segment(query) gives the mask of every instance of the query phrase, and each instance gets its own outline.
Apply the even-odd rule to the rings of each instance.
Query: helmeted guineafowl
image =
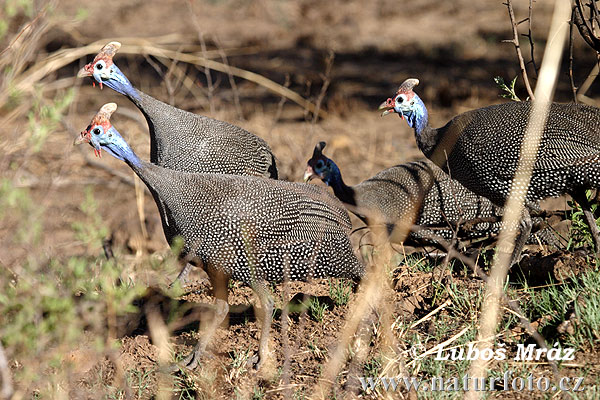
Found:
[[[113,57],[122,45],[118,42],[110,42],[104,46],[91,63],[83,67],[78,73],[79,77],[91,77],[101,85],[105,85],[127,97],[144,114],[149,127],[151,143],[150,162],[164,167],[187,172],[220,173],[239,175],[255,175],[278,179],[275,158],[268,144],[261,138],[237,126],[218,120],[185,111],[162,102],[134,88],[130,82],[113,61]]]
[[[340,171],[336,163],[321,152],[327,143],[321,141],[315,148],[304,175],[305,181],[317,176],[332,188],[336,197],[346,204],[352,206],[350,210],[366,223],[370,214],[380,218],[389,226],[406,221],[428,228],[424,231],[412,233],[410,237],[417,240],[435,234],[447,239],[453,239],[453,228],[461,227],[466,229],[458,232],[461,238],[469,238],[486,237],[499,231],[502,210],[487,199],[476,195],[454,180],[429,161],[415,161],[385,169],[374,176],[354,186],[347,186],[344,182]]]
[[[395,112],[413,128],[418,146],[426,156],[469,189],[500,206],[505,204],[517,166],[522,142],[531,109],[531,102],[513,102],[485,107],[458,115],[441,128],[432,128],[428,122],[428,112],[423,102],[412,89],[419,83],[418,79],[410,78],[402,84],[394,97],[381,104],[383,115]],[[585,195],[585,189],[600,188],[600,110],[594,107],[578,104],[566,104],[552,103],[544,130],[525,200],[525,210],[518,239],[513,254],[512,261],[516,262],[531,228],[532,223],[529,212],[538,206],[539,200],[568,193],[582,206],[595,240],[596,251],[600,249],[598,229]]]
[[[340,202],[320,188],[310,185],[266,179],[259,177],[183,172],[165,168],[140,160],[112,125],[109,118],[116,109],[116,104],[110,103],[102,107],[77,142],[88,142],[98,151],[104,149],[113,156],[126,162],[156,196],[154,201],[163,205],[177,233],[184,241],[181,257],[206,270],[211,280],[217,301],[218,312],[211,326],[216,328],[227,314],[227,282],[231,279],[238,280],[251,286],[259,297],[264,315],[259,348],[259,359],[262,364],[268,353],[268,337],[273,305],[266,283],[324,277],[346,277],[358,280],[365,274],[364,266],[355,256],[348,236],[351,226],[348,214]],[[203,337],[185,362],[191,367],[195,367],[210,338]]]
[[[122,45],[118,42],[110,42],[104,46],[91,63],[83,67],[78,73],[79,77],[91,77],[98,82],[101,88],[103,84],[124,95],[143,113],[148,123],[150,135],[150,161],[159,166],[187,172],[220,173],[239,175],[254,175],[277,179],[278,175],[275,158],[269,146],[264,140],[241,128],[226,122],[191,113],[166,104],[134,88],[128,79],[113,62],[113,57]],[[168,218],[160,204],[159,210],[164,231],[169,242],[173,236]],[[191,267],[187,265],[176,279],[185,281]]]

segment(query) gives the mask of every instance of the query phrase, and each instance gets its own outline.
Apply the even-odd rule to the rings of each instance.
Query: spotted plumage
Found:
[[[260,177],[184,172],[161,167],[139,159],[112,125],[94,123],[110,116],[116,109],[116,104],[110,102],[101,109],[100,114],[80,136],[79,142],[88,142],[96,149],[104,149],[110,154],[126,162],[150,189],[159,208],[163,207],[174,234],[183,238],[184,242],[181,257],[216,274],[227,280],[231,278],[248,284],[257,292],[270,322],[272,304],[265,283],[325,277],[345,277],[359,280],[365,273],[364,265],[355,257],[348,237],[351,227],[349,217],[342,204],[323,190],[311,185],[273,180]],[[260,349],[261,361],[266,355],[269,324],[263,324]],[[188,362],[196,363],[207,342],[204,338],[199,344]],[[220,299],[226,304],[226,288],[224,299]]]
[[[264,140],[241,128],[226,122],[191,113],[164,103],[134,88],[130,82],[113,61],[113,57],[121,47],[120,42],[110,42],[101,49],[92,62],[84,66],[78,73],[79,77],[92,77],[102,88],[103,84],[124,95],[143,113],[148,123],[150,135],[150,161],[156,165],[180,171],[210,173],[222,173],[239,175],[262,176],[277,179],[278,175],[275,158],[269,146]],[[177,234],[162,205],[159,201],[158,206],[164,233],[170,243]],[[177,278],[184,283],[191,267],[187,265]],[[95,149],[95,154],[100,155],[100,149]]]
[[[381,104],[384,114],[396,112],[414,129],[418,146],[424,154],[470,190],[489,199],[501,207],[505,204],[518,163],[521,146],[531,107],[530,102],[513,102],[481,108],[458,115],[441,128],[435,129],[429,125],[427,109],[418,95],[412,89],[420,82],[416,79],[408,79],[395,96]],[[586,188],[600,188],[600,110],[594,107],[578,104],[564,104],[552,103],[537,154],[523,155],[536,158],[530,184],[525,197],[527,209],[524,221],[529,218],[528,210],[535,209],[541,199],[570,193],[586,210],[589,206],[582,193]],[[593,232],[598,230],[594,221],[587,218]]]
[[[92,62],[79,71],[78,76],[83,77],[90,76],[101,85],[105,85],[124,95],[137,106],[144,115],[149,127],[151,143],[150,156],[151,162],[164,167],[187,172],[224,173],[239,175],[252,175],[278,178],[275,158],[269,146],[264,140],[241,128],[226,122],[191,113],[166,104],[134,88],[130,82],[113,61],[113,57],[122,45],[118,42],[111,42],[104,46]]]
[[[458,237],[464,239],[486,237],[498,233],[501,226],[502,209],[490,202],[487,198],[476,195],[451,178],[432,162],[427,160],[410,162],[383,170],[372,177],[354,186],[347,186],[336,163],[322,153],[326,142],[321,142],[315,146],[312,158],[308,160],[304,178],[308,180],[317,177],[331,187],[336,197],[349,206],[349,210],[367,223],[368,215],[381,216],[386,224],[392,229],[394,225],[405,221],[418,225],[425,230],[412,232],[408,239],[420,244],[423,238],[438,236],[447,239],[453,238],[455,229],[459,226]],[[549,228],[544,228],[529,239],[533,244],[539,241],[550,244],[559,245]]]

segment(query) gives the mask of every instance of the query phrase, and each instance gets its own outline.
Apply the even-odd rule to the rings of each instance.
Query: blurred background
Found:
[[[421,158],[410,128],[397,117],[380,118],[377,106],[393,94],[400,83],[411,76],[421,80],[416,90],[429,107],[432,125],[439,126],[462,111],[506,101],[493,78],[498,76],[509,82],[520,74],[514,45],[502,41],[513,37],[506,6],[499,0],[468,1],[264,0],[74,1],[1,0],[0,5],[0,179],[0,299],[7,316],[17,311],[24,314],[23,321],[0,332],[10,359],[19,354],[32,360],[69,338],[80,341],[82,331],[105,332],[106,324],[95,325],[81,315],[129,305],[132,295],[115,288],[110,301],[98,306],[91,298],[83,310],[75,298],[90,274],[97,278],[106,275],[103,246],[118,254],[118,265],[108,272],[134,283],[168,283],[176,274],[176,265],[165,274],[162,264],[169,254],[154,202],[127,166],[107,155],[96,160],[91,147],[71,145],[103,103],[116,102],[119,107],[111,121],[141,157],[148,160],[149,146],[147,126],[142,114],[125,98],[108,88],[91,87],[91,79],[76,79],[76,72],[93,58],[102,45],[116,39],[125,46],[113,59],[136,88],[177,107],[236,124],[265,139],[274,151],[282,178],[299,182],[316,142],[327,141],[326,154],[337,162],[347,183],[353,185],[392,165]],[[533,57],[540,66],[552,9],[552,2],[533,2],[532,32],[533,52],[526,37],[520,38],[526,62]],[[596,55],[574,31],[573,72],[576,86],[583,82],[596,62]],[[199,60],[210,59],[269,79],[261,81],[250,75],[224,73],[180,60],[180,54],[191,54]],[[568,72],[569,56],[564,56],[555,101],[573,101]],[[317,106],[318,114],[280,94],[283,86]],[[530,2],[513,1],[518,22],[528,17]],[[527,94],[519,75],[515,93],[524,100]],[[597,84],[586,92],[592,103],[599,93]],[[29,306],[17,303],[17,296],[32,296]],[[79,289],[65,289],[67,275]],[[531,81],[535,85],[535,66],[528,64]],[[12,369],[28,374],[23,361]],[[46,342],[38,340],[42,332],[50,334]],[[31,282],[26,290],[14,282]],[[519,26],[521,33],[527,33],[527,22]],[[44,326],[30,322],[44,320]]]

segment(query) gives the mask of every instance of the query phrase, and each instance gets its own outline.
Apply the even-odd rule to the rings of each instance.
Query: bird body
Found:
[[[143,161],[139,166],[133,164],[133,169],[147,185],[157,192],[165,207],[170,220],[175,221],[175,230],[184,240],[182,256],[191,259],[198,258],[199,263],[216,267],[233,279],[250,285],[255,281],[282,282],[285,278],[285,269],[289,268],[287,280],[304,280],[329,276],[338,277],[361,278],[364,269],[354,256],[347,236],[351,228],[350,220],[343,206],[328,194],[309,185],[288,182],[267,180],[263,178],[216,174],[202,174],[184,173],[159,167]],[[290,265],[284,267],[286,256]],[[314,269],[310,262],[313,257]]]
[[[530,102],[513,102],[477,109],[458,115],[441,128],[435,129],[429,125],[427,108],[413,89],[420,81],[412,78],[406,80],[400,87],[395,96],[382,103],[383,115],[395,112],[413,128],[418,146],[426,156],[466,187],[477,194],[486,197],[499,206],[503,206],[507,200],[519,161],[522,143],[532,106]],[[522,221],[523,227],[513,254],[513,262],[518,257],[525,239],[531,229],[530,211],[538,206],[540,200],[569,193],[583,208],[585,217],[594,237],[596,250],[600,250],[600,234],[585,197],[585,189],[600,188],[600,110],[594,107],[578,104],[566,104],[552,103],[543,130],[539,148],[536,154],[525,154],[521,156],[535,159],[530,183],[525,193],[524,203],[526,207]]]
[[[425,228],[434,228],[437,235],[450,240],[453,236],[453,231],[460,223],[480,219],[481,221],[464,232],[464,237],[471,238],[488,236],[499,231],[502,210],[483,197],[476,195],[451,178],[430,161],[416,161],[395,166],[381,171],[374,176],[354,186],[348,186],[344,183],[340,171],[335,162],[321,153],[326,143],[320,142],[315,148],[313,157],[309,160],[304,180],[317,176],[333,189],[335,195],[344,203],[355,207],[349,208],[366,223],[369,212],[379,214],[387,225],[392,225],[405,220]],[[415,239],[434,232],[427,229],[422,232],[415,232],[410,235]]]
[[[221,173],[240,175],[263,176],[269,178],[277,179],[276,161],[267,143],[262,139],[241,128],[223,121],[185,111],[162,102],[144,93],[134,89],[137,95],[129,98],[145,116],[151,131],[156,132],[151,137],[151,162],[163,167],[188,172]]]
[[[182,110],[160,101],[134,88],[128,79],[113,62],[113,57],[121,46],[119,42],[110,42],[102,48],[94,60],[79,71],[78,77],[90,76],[101,85],[105,85],[127,97],[144,114],[149,127],[151,143],[150,161],[155,164],[172,169],[189,172],[220,173],[263,176],[277,179],[277,171],[275,158],[268,144],[261,138],[237,126],[221,121]]]
[[[381,105],[388,112],[397,112],[414,129],[418,146],[426,156],[472,191],[491,200],[502,207],[506,201],[518,163],[523,138],[531,109],[531,102],[513,102],[490,106],[466,112],[455,117],[443,127],[436,129],[429,126],[427,109],[421,99],[412,90],[419,80],[409,78],[400,88],[395,98]],[[531,181],[526,198],[529,204],[533,204],[544,198],[557,196],[585,187],[600,187],[600,110],[594,107],[578,104],[566,104],[552,103],[537,154],[528,154],[523,156],[536,158]]]
[[[264,316],[259,349],[261,363],[267,355],[268,337],[273,305],[266,283],[287,280],[304,280],[329,276],[359,279],[365,274],[364,265],[356,258],[348,237],[351,227],[349,216],[340,202],[319,188],[309,185],[273,180],[261,177],[181,172],[140,160],[110,122],[110,116],[116,109],[116,104],[110,102],[101,109],[81,136],[78,142],[89,142],[98,152],[102,149],[128,164],[152,192],[158,207],[170,223],[171,235],[180,236],[184,242],[180,257],[207,270],[220,305],[214,328],[224,319],[227,313],[227,280],[234,279],[250,285],[258,295],[263,306]],[[195,366],[210,337],[203,337],[192,354],[185,360],[188,365]]]
[[[150,135],[150,160],[153,164],[180,171],[206,173],[218,173],[238,175],[260,176],[277,179],[278,175],[275,158],[268,144],[261,138],[237,126],[218,120],[188,112],[162,102],[136,89],[113,61],[114,56],[121,46],[120,42],[110,42],[102,48],[93,61],[82,68],[78,73],[79,77],[91,77],[98,82],[101,88],[105,85],[127,97],[144,115],[148,123]],[[171,243],[177,233],[172,226],[174,222],[170,221],[158,196],[149,188],[157,203],[166,240]],[[191,268],[188,264],[175,280],[184,283]]]
[[[477,109],[457,116],[446,125],[435,132],[423,131],[420,136],[427,134],[440,137],[451,136],[455,130],[461,132],[452,149],[448,149],[448,162],[441,164],[466,186],[482,196],[486,196],[496,204],[503,205],[507,198],[518,163],[523,137],[531,107],[530,102],[513,102]],[[537,155],[527,155],[529,157],[536,157],[530,185],[526,197],[527,203],[532,205],[545,198],[558,196],[575,191],[583,187],[598,187],[600,183],[600,112],[597,108],[584,105],[552,103]],[[428,142],[425,137],[417,137],[425,156],[432,156],[435,148],[423,145]]]

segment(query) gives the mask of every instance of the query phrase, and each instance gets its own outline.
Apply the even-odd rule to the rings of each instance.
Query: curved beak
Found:
[[[78,71],[77,76],[78,78],[89,77],[93,75],[93,69],[91,65],[92,64],[88,64],[86,65]]]
[[[382,102],[378,108],[378,111],[382,111],[381,115],[382,117],[389,114],[393,113],[397,113],[396,112],[393,105],[393,100],[389,97],[386,101]],[[401,114],[400,112],[400,116],[403,120],[404,118],[403,114]]]
[[[102,155],[100,146],[96,143],[95,143],[91,140],[91,136],[88,132],[84,131],[82,132],[81,132],[79,136],[74,140],[73,145],[79,145],[85,143],[89,143],[94,149],[94,153],[97,157],[101,157]]]
[[[75,139],[73,143],[73,145],[79,145],[85,143],[91,143],[91,134],[86,130],[85,130],[81,132],[80,133]]]
[[[85,132],[81,132],[79,136],[77,136],[73,142],[73,145],[79,145],[85,143],[89,143],[89,139],[85,134]]]
[[[304,183],[306,183],[313,179],[316,175],[313,170],[311,166],[307,166],[307,167],[304,173],[303,179]]]

